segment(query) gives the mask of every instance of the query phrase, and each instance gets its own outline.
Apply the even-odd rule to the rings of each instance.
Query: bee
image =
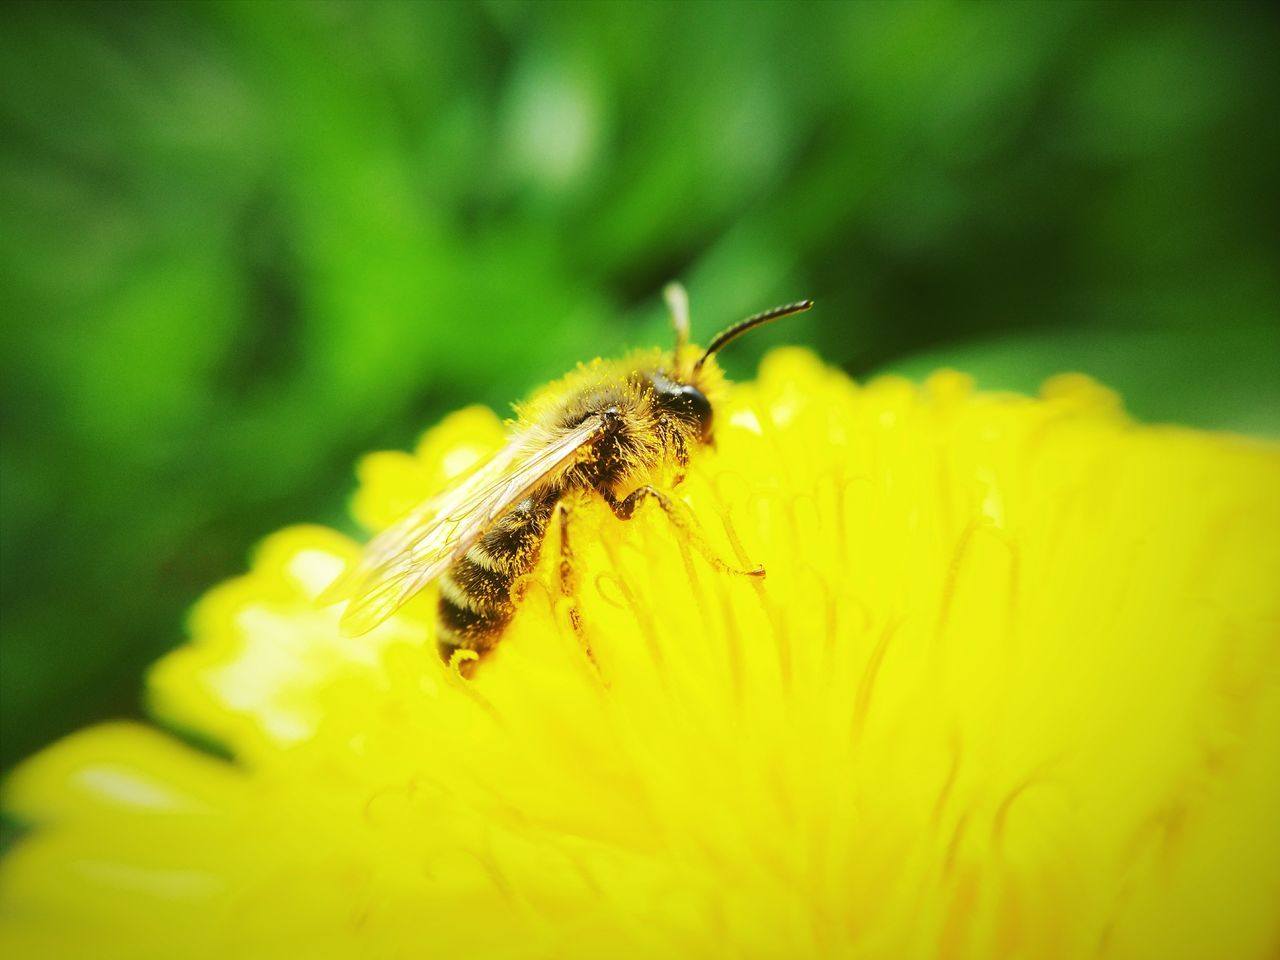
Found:
[[[325,600],[349,598],[339,624],[343,633],[353,637],[370,631],[433,582],[438,583],[437,640],[441,658],[468,674],[476,661],[495,647],[516,611],[512,585],[535,568],[554,517],[560,515],[560,587],[570,595],[573,576],[568,524],[572,504],[584,496],[599,496],[620,520],[629,520],[644,501],[653,499],[717,566],[728,568],[706,550],[676,503],[654,483],[669,473],[678,485],[693,453],[713,443],[714,403],[723,382],[717,366],[707,362],[728,343],[757,326],[810,309],[808,299],[755,314],[724,330],[700,353],[689,345],[688,297],[681,286],[671,283],[664,292],[675,330],[675,350],[637,353],[623,360],[584,365],[546,389],[531,409],[522,409],[507,444],[487,461],[425,501],[371,541],[361,558],[326,592]],[[580,639],[582,634],[575,608],[570,614]]]

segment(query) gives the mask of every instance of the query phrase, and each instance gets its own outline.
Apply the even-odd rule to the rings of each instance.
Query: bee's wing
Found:
[[[452,516],[481,491],[489,488],[509,473],[524,447],[524,436],[517,436],[469,472],[452,480],[438,493],[422,502],[377,535],[369,542],[355,564],[343,572],[319,597],[321,604],[328,604],[351,599],[378,576],[378,572],[413,548],[416,542],[431,531],[433,521]]]
[[[578,456],[580,451],[603,434],[603,418],[592,417],[550,442],[533,444],[527,435],[516,437],[485,466],[454,490],[427,501],[376,537],[356,567],[337,584],[351,598],[339,624],[344,634],[355,637],[372,629],[439,576],[461,556],[494,520]]]

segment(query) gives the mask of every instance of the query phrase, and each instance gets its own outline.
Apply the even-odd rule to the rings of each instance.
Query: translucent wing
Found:
[[[371,540],[354,566],[348,569],[320,595],[320,602],[326,604],[351,599],[393,561],[411,549],[419,538],[427,534],[433,520],[454,515],[480,492],[489,488],[510,472],[525,446],[525,437],[517,436],[471,471],[456,478],[435,495],[425,500]]]
[[[456,487],[424,503],[375,538],[353,570],[334,585],[340,594],[351,596],[340,623],[344,635],[356,636],[371,630],[440,575],[468,549],[490,524],[534,489],[577,458],[580,451],[603,433],[603,418],[592,417],[552,441],[542,442],[526,435],[515,438],[487,464]]]

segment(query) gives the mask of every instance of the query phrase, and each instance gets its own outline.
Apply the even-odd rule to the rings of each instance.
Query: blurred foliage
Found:
[[[736,345],[725,361],[741,377],[771,343],[806,342],[856,374],[960,362],[986,385],[1031,388],[1048,372],[1084,368],[1122,390],[1138,416],[1267,433],[1280,433],[1280,289],[1276,10],[1262,3],[539,4],[329,3],[8,4],[0,15],[0,388],[3,392],[1,767],[89,719],[136,712],[143,665],[181,638],[182,613],[207,586],[240,570],[249,544],[287,522],[343,520],[353,460],[366,449],[404,445],[443,411],[474,400],[501,406],[583,358],[668,339],[658,288],[671,277],[689,283],[697,333],[783,300],[812,295],[820,308]]]

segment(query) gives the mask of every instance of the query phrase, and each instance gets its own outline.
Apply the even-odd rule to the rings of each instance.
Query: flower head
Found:
[[[289,528],[263,544],[248,575],[213,590],[193,612],[191,642],[161,661],[150,679],[151,702],[162,720],[222,742],[237,762],[217,761],[138,724],[105,725],[74,736],[29,761],[8,782],[7,807],[36,826],[5,859],[0,930],[29,956],[225,956],[712,957],[1273,956],[1279,942],[1280,834],[1273,826],[1280,799],[1280,452],[1244,440],[1131,424],[1112,394],[1078,375],[1051,380],[1038,398],[975,392],[966,377],[944,372],[921,388],[887,377],[860,387],[798,350],[772,353],[756,382],[733,386],[717,410],[717,449],[702,456],[678,491],[716,551],[743,566],[766,565],[765,581],[719,573],[654,509],[623,524],[598,502],[574,505],[580,595],[568,600],[554,588],[553,550],[521,588],[520,611],[495,653],[466,681],[436,657],[430,590],[364,638],[345,640],[316,598],[359,548],[324,528]],[[469,408],[429,432],[415,454],[376,454],[362,464],[356,517],[375,530],[502,442],[496,416]],[[575,602],[596,662],[587,658],[568,617]]]

